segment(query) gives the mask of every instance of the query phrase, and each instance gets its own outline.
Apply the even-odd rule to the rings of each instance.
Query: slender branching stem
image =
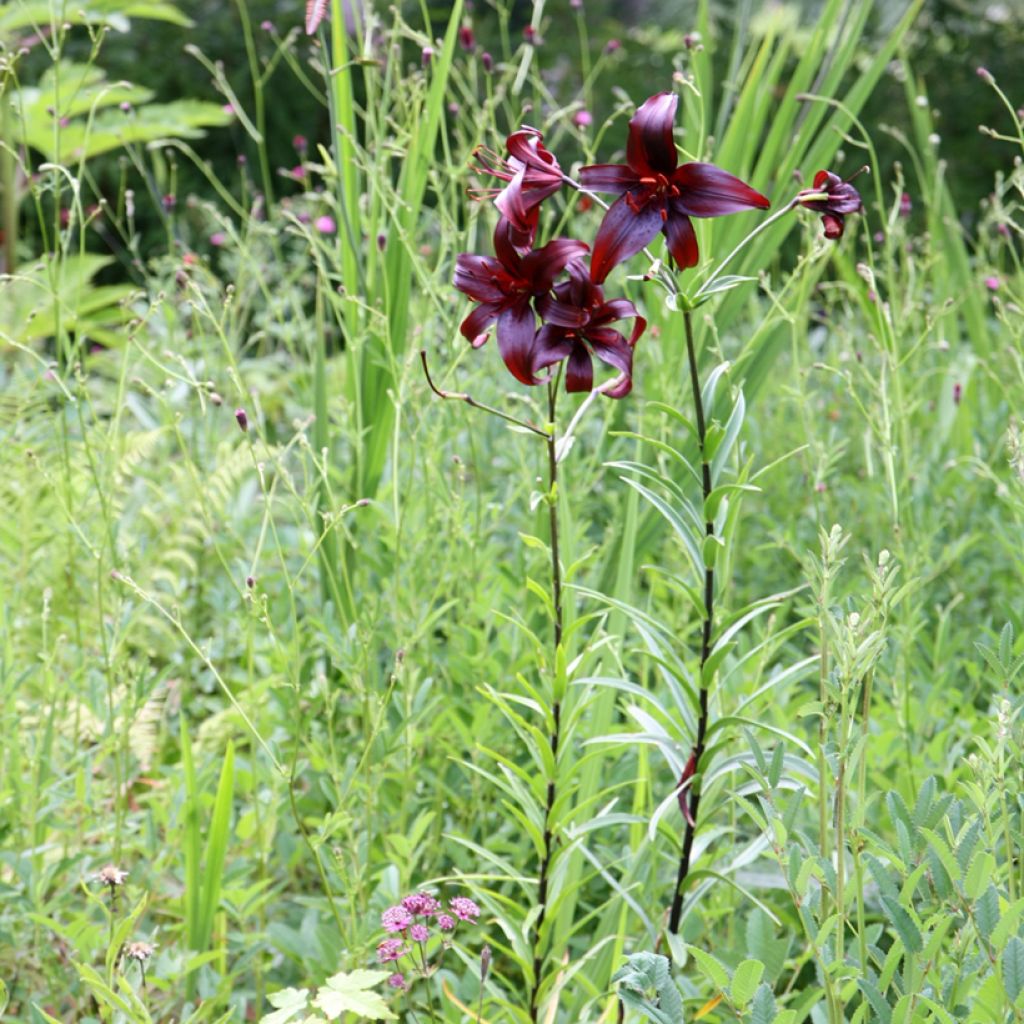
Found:
[[[563,640],[562,578],[559,551],[558,492],[558,447],[555,427],[556,419],[557,379],[548,382],[548,435],[547,439],[549,528],[551,561],[551,585],[553,609],[553,634],[554,648],[551,668],[553,673],[558,671],[558,652]],[[549,884],[555,845],[555,839],[552,818],[557,794],[555,776],[547,780],[543,838],[543,852],[538,872],[538,911],[533,933],[533,981],[530,993],[530,1020],[535,1024],[539,1019],[539,1002],[543,963],[543,939],[542,932],[546,917]],[[556,682],[556,689],[551,710],[552,718],[549,742],[556,773],[561,735],[561,703]]]
[[[705,678],[704,670],[711,653],[714,622],[714,595],[715,583],[713,566],[706,566],[704,576],[704,612],[699,676],[699,712],[693,754],[695,776],[691,786],[689,800],[690,816],[687,820],[669,919],[670,933],[677,934],[681,923],[685,885],[690,872],[701,797],[700,773],[709,722],[709,679]],[[712,489],[711,468],[706,453],[706,423],[692,325],[691,313],[686,311],[684,317],[688,360],[702,466],[702,486],[705,506]],[[714,523],[708,519],[705,523],[706,537],[714,536]]]
[[[429,370],[426,351],[421,349],[420,356],[425,376],[428,384],[434,394],[443,399],[460,400],[472,407],[484,411],[542,437],[553,444],[553,435],[532,423],[480,402],[467,393],[446,391],[437,387],[432,378]]]

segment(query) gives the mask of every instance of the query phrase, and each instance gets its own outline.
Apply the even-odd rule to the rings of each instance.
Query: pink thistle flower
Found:
[[[1001,284],[1000,279],[996,276],[990,276],[985,278],[984,283],[987,289],[994,292],[998,290]]]
[[[413,924],[409,930],[410,938],[414,941],[420,943],[426,942],[429,937],[429,930],[424,924]]]
[[[449,908],[454,915],[461,920],[474,923],[480,914],[480,909],[471,899],[464,897],[455,897],[449,901]]]
[[[401,958],[405,952],[405,948],[401,940],[397,939],[386,939],[378,945],[376,953],[378,961],[382,963],[394,962]]]
[[[573,116],[572,120],[574,125],[578,128],[582,128],[589,127],[593,122],[593,118],[590,112],[586,110],[578,110]]]
[[[308,141],[305,136],[298,134],[292,138],[292,144],[295,149],[301,153],[304,153],[308,148]]]
[[[389,932],[401,932],[406,930],[412,923],[412,916],[403,906],[394,906],[384,911],[381,916],[382,927]]]
[[[322,215],[315,220],[314,225],[316,230],[322,234],[329,235],[333,235],[337,229],[336,221],[329,215]]]
[[[220,247],[224,245],[226,241],[226,235],[222,232],[214,232],[210,237],[210,244],[215,247]]]
[[[450,932],[454,930],[456,926],[456,920],[449,915],[441,913],[437,918],[436,921],[439,928],[442,932]]]

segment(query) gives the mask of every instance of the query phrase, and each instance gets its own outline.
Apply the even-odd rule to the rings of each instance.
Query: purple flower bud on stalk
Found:
[[[962,396],[962,384],[959,382],[955,382],[953,389],[953,398],[954,404],[958,406],[960,404]]]
[[[995,80],[993,75],[983,66],[978,66],[976,74],[977,72],[978,77],[988,84],[994,84]]]
[[[244,408],[238,407],[235,411],[234,415],[240,429],[244,432],[248,432],[248,421],[247,414]]]
[[[430,65],[434,55],[434,49],[430,46],[426,46],[422,48],[421,55],[421,60],[423,67],[427,67]]]
[[[273,23],[269,20],[264,20],[262,21],[260,26],[262,30],[269,33],[273,31],[274,27]]]
[[[458,34],[459,44],[465,51],[470,52],[475,48],[475,36],[471,27],[467,26],[462,26],[459,30]]]
[[[620,40],[612,38],[606,43],[604,49],[604,53],[607,55],[613,54],[621,48]]]
[[[489,52],[485,51],[481,54],[481,63],[485,72],[489,74],[493,68],[493,60],[492,56]]]

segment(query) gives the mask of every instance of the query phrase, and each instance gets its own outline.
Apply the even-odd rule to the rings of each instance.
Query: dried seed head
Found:
[[[137,962],[143,965],[152,958],[154,952],[154,948],[152,944],[141,941],[137,941],[130,944],[126,947],[125,954],[126,958]]]
[[[129,873],[109,864],[102,868],[97,874],[96,878],[100,883],[113,889],[122,886]]]

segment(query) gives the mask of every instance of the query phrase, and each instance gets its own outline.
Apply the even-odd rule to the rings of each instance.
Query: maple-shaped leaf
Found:
[[[288,1024],[297,1014],[306,1009],[308,998],[308,989],[285,988],[267,997],[269,1004],[275,1008],[274,1012],[261,1017],[260,1024]]]
[[[329,1020],[335,1020],[347,1011],[374,1020],[386,1020],[397,1019],[395,1014],[389,1009],[380,994],[369,990],[389,977],[388,972],[358,969],[350,973],[341,972],[329,978],[324,986],[319,989],[313,1004],[325,1013]]]
[[[320,23],[327,14],[328,0],[307,0],[306,9],[306,30],[308,35],[313,35]]]

